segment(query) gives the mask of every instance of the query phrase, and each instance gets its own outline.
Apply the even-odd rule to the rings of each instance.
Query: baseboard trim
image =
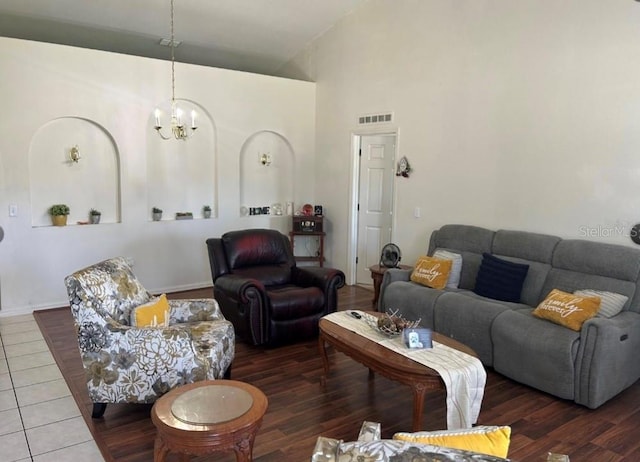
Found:
[[[69,306],[68,298],[64,300],[56,301],[50,303],[46,303],[34,305],[7,307],[3,306],[0,310],[0,317],[6,317],[23,315],[27,314],[31,314],[35,311],[54,309]],[[182,292],[191,290],[204,289],[212,287],[211,281],[198,283],[172,286],[162,288],[148,289],[151,293],[157,294],[166,293]],[[211,295],[213,298],[213,291]]]

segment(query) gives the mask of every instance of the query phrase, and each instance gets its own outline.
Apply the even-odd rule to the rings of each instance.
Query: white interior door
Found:
[[[393,193],[394,165],[396,134],[387,135],[363,135],[360,139],[360,158],[358,200],[358,227],[357,250],[356,283],[361,284],[372,284],[369,267],[379,263],[380,252],[385,243],[391,242]]]

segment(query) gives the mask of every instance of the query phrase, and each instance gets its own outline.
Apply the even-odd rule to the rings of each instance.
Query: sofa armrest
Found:
[[[594,409],[631,385],[640,378],[640,362],[637,357],[640,347],[640,313],[624,311],[612,318],[593,318],[584,323],[581,330],[581,339],[576,362],[576,380],[575,401],[588,407]]]
[[[413,272],[413,268],[406,269],[396,268],[391,268],[384,272],[380,288],[379,296],[378,301],[378,307],[375,308],[379,311],[385,311],[380,309],[386,287],[393,282],[398,281],[410,281],[410,277],[412,272]]]
[[[168,300],[170,308],[170,324],[198,321],[206,321],[221,320],[225,319],[216,300],[212,298],[204,298],[200,299],[178,299]]]

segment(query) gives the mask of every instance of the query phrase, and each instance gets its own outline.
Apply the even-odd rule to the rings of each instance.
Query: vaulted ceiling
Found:
[[[281,66],[293,57],[309,43],[367,0],[175,0],[175,40],[182,43],[175,49],[176,61],[274,75]],[[161,39],[170,37],[170,0],[1,0],[0,5],[0,36],[42,41],[169,60],[170,48],[159,44]]]

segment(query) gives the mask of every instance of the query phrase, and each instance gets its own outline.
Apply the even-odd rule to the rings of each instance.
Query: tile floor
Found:
[[[103,458],[44,340],[33,316],[31,314],[11,317],[0,317],[0,462],[25,461],[39,462],[55,460],[59,462],[70,461],[104,462]]]

